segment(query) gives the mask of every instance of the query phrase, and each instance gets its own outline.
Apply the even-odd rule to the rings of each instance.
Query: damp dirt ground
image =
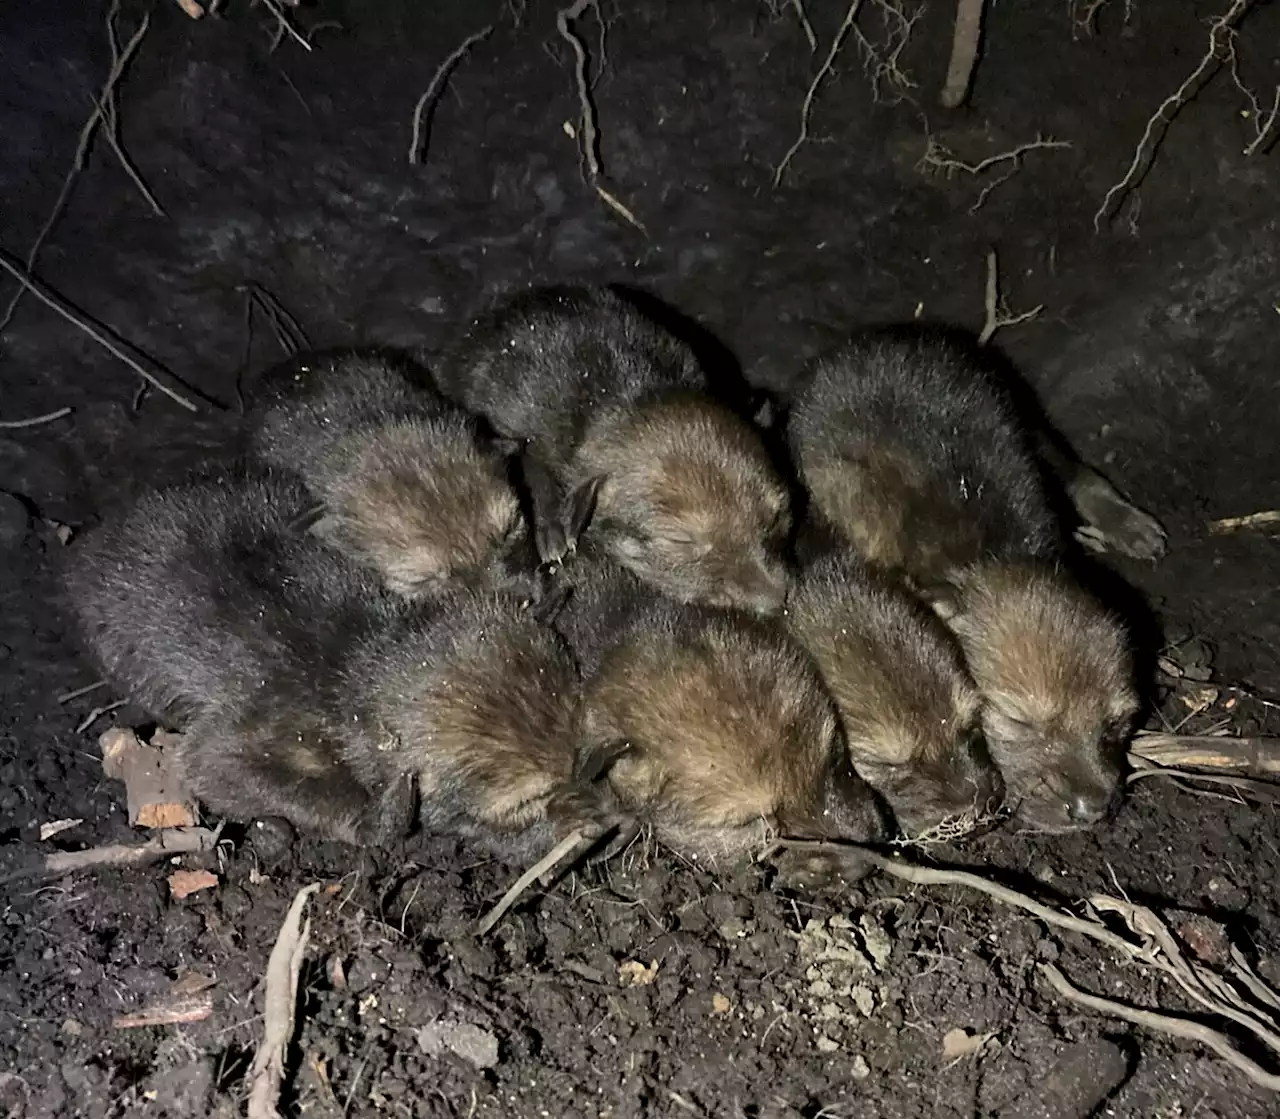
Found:
[[[315,49],[273,40],[270,11],[236,2],[222,20],[189,21],[177,4],[124,5],[122,39],[149,10],[150,26],[118,94],[122,146],[166,213],[154,214],[100,136],[36,265],[42,280],[185,382],[201,410],[189,414],[29,295],[0,337],[0,420],[72,408],[69,418],[0,433],[0,856],[6,868],[35,852],[131,841],[120,785],[104,779],[95,736],[128,708],[88,721],[93,709],[123,698],[103,689],[62,704],[57,697],[94,680],[52,598],[56,553],[111,505],[229,454],[238,429],[237,386],[281,352],[253,291],[270,292],[317,345],[362,341],[438,349],[491,293],[542,280],[624,281],[656,294],[709,330],[753,382],[780,390],[804,358],[857,324],[924,318],[981,327],[986,251],[995,247],[1011,312],[1043,306],[1038,318],[996,334],[1061,432],[1169,530],[1169,554],[1154,564],[1107,557],[1103,567],[1141,633],[1154,720],[1216,725],[1276,733],[1272,708],[1230,688],[1280,696],[1279,543],[1260,530],[1212,535],[1207,522],[1280,505],[1276,150],[1245,155],[1258,119],[1224,70],[1179,115],[1142,184],[1095,230],[1094,212],[1128,166],[1147,119],[1203,56],[1213,5],[1104,4],[1094,35],[1074,30],[1069,4],[993,4],[969,106],[949,115],[936,105],[949,45],[951,6],[930,5],[898,61],[912,88],[874,81],[850,37],[814,103],[809,135],[775,188],[774,170],[797,135],[804,95],[844,14],[845,4],[807,0],[817,53],[786,3],[603,1],[609,34],[581,23],[594,73],[604,184],[644,229],[608,207],[582,177],[572,56],[547,3],[348,3],[299,8]],[[308,1116],[915,1117],[1244,1117],[1271,1113],[1276,1101],[1207,1051],[1071,1007],[1044,986],[1037,965],[1054,960],[1079,986],[1143,1005],[1185,1010],[1168,986],[1089,943],[955,888],[924,889],[873,876],[843,896],[811,897],[774,890],[765,869],[692,866],[646,848],[530,896],[484,941],[468,928],[520,872],[439,838],[369,853],[303,840],[283,851],[242,836],[218,855],[185,860],[217,872],[217,886],[174,901],[162,866],[4,885],[0,908],[0,1112],[8,1116],[240,1115],[248,1064],[259,1035],[265,960],[294,891],[319,880],[283,1113]],[[1213,917],[1266,976],[1280,972],[1280,827],[1271,808],[1203,797],[1157,779],[1137,783],[1113,824],[1064,839],[999,833],[930,855],[942,863],[975,866],[1065,905],[1100,891]],[[6,5],[0,16],[2,248],[22,258],[47,217],[110,63],[101,5]],[[1239,27],[1240,74],[1265,108],[1279,80],[1280,7],[1262,4]],[[216,978],[212,1015],[185,1025],[114,1029],[189,972]],[[408,163],[413,105],[453,47],[492,21],[494,32],[459,63],[430,117],[423,161]],[[1062,142],[979,174],[922,169],[927,133],[969,165],[1037,138]],[[958,1060],[943,1056],[943,1036],[957,1028],[986,1041]],[[857,26],[876,45],[892,30],[868,3]],[[1153,654],[1168,645],[1170,663],[1215,687],[1157,673]],[[80,821],[44,843],[42,823]]]

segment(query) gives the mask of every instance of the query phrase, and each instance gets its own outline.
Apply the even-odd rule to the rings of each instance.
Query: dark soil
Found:
[[[1163,5],[1141,0],[1127,28],[1119,0],[1103,8],[1097,35],[1073,38],[1067,2],[993,5],[970,107],[949,115],[936,108],[954,6],[931,5],[900,59],[919,104],[876,98],[851,40],[815,101],[810,138],[775,190],[772,171],[796,135],[803,95],[843,15],[844,3],[807,0],[821,48],[813,56],[788,5],[737,1],[604,3],[608,62],[595,88],[607,185],[648,231],[623,222],[585,185],[566,123],[579,121],[570,53],[546,4],[442,3],[328,1],[294,13],[302,26],[336,18],[309,54],[287,39],[271,54],[269,12],[233,2],[225,20],[189,21],[175,3],[161,3],[120,93],[123,144],[168,214],[155,217],[100,138],[37,265],[45,282],[179,376],[202,400],[197,416],[182,410],[29,295],[3,336],[2,420],[73,408],[72,417],[0,436],[0,526],[0,865],[15,866],[34,852],[132,840],[120,786],[103,779],[90,709],[118,699],[105,688],[62,705],[56,697],[94,680],[52,599],[60,523],[82,529],[111,504],[226,455],[237,430],[237,381],[280,355],[265,315],[245,313],[252,284],[277,297],[317,344],[365,341],[438,348],[488,293],[540,280],[627,281],[665,298],[719,338],[755,383],[780,388],[803,358],[854,324],[924,317],[980,326],[986,249],[995,245],[1012,310],[1045,304],[1039,319],[996,335],[1067,438],[1170,529],[1170,554],[1157,564],[1108,563],[1148,647],[1212,652],[1218,701],[1195,719],[1275,732],[1271,709],[1224,690],[1228,683],[1280,695],[1278,542],[1259,530],[1212,536],[1206,522],[1280,505],[1276,150],[1247,157],[1247,103],[1222,72],[1176,120],[1142,188],[1096,233],[1092,214],[1127,166],[1147,118],[1205,53],[1206,20],[1227,2]],[[294,890],[321,879],[285,1109],[288,1115],[802,1117],[1240,1117],[1270,1113],[1275,1101],[1207,1051],[1072,1009],[1043,986],[1035,964],[1054,959],[1079,986],[1141,1004],[1183,1008],[1168,986],[1084,942],[958,890],[911,889],[874,877],[848,896],[815,899],[771,890],[766,870],[702,869],[644,850],[527,899],[482,943],[466,931],[519,872],[439,839],[374,853],[302,841],[282,853],[249,839],[203,862],[221,874],[218,887],[171,901],[164,866],[5,886],[0,959],[0,1112],[10,1115],[236,1115],[259,1030],[265,960]],[[1106,891],[1214,916],[1267,975],[1280,960],[1279,827],[1272,810],[1191,795],[1164,781],[1142,781],[1108,830],[1065,839],[997,834],[933,856],[987,867],[1052,899]],[[0,17],[3,249],[21,258],[45,220],[109,64],[101,4],[5,4]],[[925,116],[936,140],[973,162],[1043,134],[1072,146],[1034,152],[978,206],[986,176],[923,174]],[[195,1024],[118,1030],[111,1019],[157,999],[186,971],[216,976],[214,1015]],[[1279,78],[1280,6],[1263,3],[1240,27],[1241,72],[1268,105]],[[412,107],[444,56],[490,19],[497,28],[456,70],[432,118],[425,162],[407,164]],[[956,1026],[994,1040],[948,1067],[941,1037]],[[1194,706],[1185,687],[1156,692],[1170,722]],[[62,818],[83,822],[42,844],[38,826]],[[874,4],[859,23],[873,41],[884,35]],[[582,27],[596,63],[600,42],[590,19]],[[143,9],[126,4],[124,38]]]

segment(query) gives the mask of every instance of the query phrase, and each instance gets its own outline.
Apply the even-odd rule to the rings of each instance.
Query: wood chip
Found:
[[[942,1058],[949,1062],[948,1068],[966,1057],[979,1053],[996,1035],[992,1032],[971,1035],[966,1029],[956,1027],[950,1030],[944,1035],[942,1043]]]
[[[621,985],[626,987],[645,986],[653,983],[656,978],[659,968],[658,961],[653,960],[649,966],[634,960],[629,960],[621,963],[618,967],[618,976]]]
[[[144,744],[128,728],[112,727],[100,736],[99,745],[102,752],[104,772],[108,777],[125,782],[130,824],[153,829],[196,826],[195,801],[176,774],[173,753],[159,749],[161,745],[171,746],[178,736],[157,732],[151,744]]]
[[[720,1015],[726,1015],[731,1012],[732,1005],[729,999],[721,993],[717,992],[712,995],[712,1005],[713,1013]]]
[[[207,870],[199,869],[184,870],[176,870],[168,876],[168,882],[170,889],[171,895],[175,900],[179,900],[199,891],[217,886],[219,881],[217,875]]]

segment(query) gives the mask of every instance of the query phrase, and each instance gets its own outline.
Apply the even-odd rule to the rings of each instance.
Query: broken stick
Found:
[[[250,1091],[248,1110],[249,1119],[279,1119],[277,1103],[284,1074],[285,1053],[293,1033],[297,990],[301,966],[310,931],[310,920],[301,921],[309,898],[321,887],[318,882],[300,889],[295,896],[283,923],[269,958],[266,979],[263,1037],[249,1072]]]
[[[530,885],[560,865],[572,853],[577,854],[588,842],[580,830],[575,829],[555,846],[549,853],[523,873],[479,923],[476,929],[476,936],[485,936],[518,900]]]

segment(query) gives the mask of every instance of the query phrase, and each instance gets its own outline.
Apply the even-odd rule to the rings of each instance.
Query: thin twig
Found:
[[[789,5],[795,12],[810,47],[811,53],[816,52],[818,45],[817,37],[806,13],[802,0],[789,0]]]
[[[571,852],[583,845],[585,841],[580,830],[575,829],[566,836],[545,856],[521,875],[506,892],[498,902],[483,918],[476,927],[476,936],[485,936],[515,903],[531,884],[560,863]]]
[[[1236,1049],[1226,1035],[1203,1024],[1187,1019],[1129,1006],[1110,999],[1090,994],[1072,985],[1055,965],[1041,962],[1039,969],[1059,995],[1090,1010],[1181,1039],[1196,1041],[1208,1047],[1256,1083],[1273,1091],[1280,1091],[1280,1076],[1268,1072]]]
[[[260,0],[277,19],[279,26],[279,33],[271,50],[278,46],[281,34],[287,34],[308,52],[313,50],[311,43],[296,30],[274,0]]]
[[[1192,767],[1239,770],[1257,775],[1270,776],[1280,774],[1280,739],[1268,737],[1237,737],[1226,735],[1192,735],[1142,731],[1132,738],[1129,749],[1147,762],[1163,766]]]
[[[176,854],[206,852],[216,848],[221,830],[220,826],[216,831],[198,827],[164,829],[147,842],[139,845],[111,845],[70,852],[57,852],[45,856],[31,868],[13,873],[0,880],[0,884],[31,877],[47,876],[54,877],[84,870],[92,870],[107,867],[136,867],[145,865]]]
[[[488,37],[494,31],[494,25],[490,24],[481,30],[469,36],[447,56],[437,69],[426,90],[417,101],[412,118],[412,133],[408,159],[411,166],[422,162],[429,139],[430,122],[436,105],[447,81],[452,72],[467,53],[476,45]],[[424,119],[427,135],[423,135]]]
[[[194,413],[199,411],[197,405],[163,383],[99,329],[74,312],[66,301],[56,295],[29,272],[11,261],[7,253],[0,251],[0,266],[16,278],[42,302],[88,335],[141,376],[147,382],[184,408]]]
[[[248,1109],[249,1119],[279,1119],[277,1103],[284,1074],[285,1053],[292,1038],[299,976],[310,930],[310,918],[303,922],[302,915],[311,896],[319,890],[321,883],[313,883],[297,891],[269,957],[266,978],[263,1036],[249,1072],[250,1091]]]
[[[113,102],[115,88],[147,31],[149,23],[149,13],[122,51],[115,58],[102,89],[96,98],[93,110],[81,131],[72,165],[69,169],[50,213],[28,252],[25,268],[28,273],[34,269],[36,260],[45,241],[63,212],[76,177],[83,168],[94,134],[103,118],[103,106]],[[14,294],[0,323],[0,333],[7,329],[27,287],[25,282]],[[118,8],[118,0],[114,0],[107,19],[112,20]]]
[[[108,680],[102,679],[74,690],[62,694],[56,697],[56,702],[61,705],[83,696],[108,685]]]
[[[1017,145],[1013,148],[973,163],[956,158],[951,152],[928,135],[925,152],[916,165],[918,171],[941,171],[948,179],[958,172],[977,177],[1003,163],[1011,164],[1006,172],[986,183],[975,200],[969,208],[968,213],[973,214],[980,210],[992,192],[1020,170],[1022,158],[1033,150],[1070,148],[1072,143],[1038,135],[1034,140]]]
[[[52,412],[22,420],[10,421],[0,421],[0,429],[12,430],[35,427],[61,419],[72,414],[73,409],[68,406],[56,410]]]
[[[1266,528],[1271,527],[1280,528],[1280,510],[1266,510],[1240,516],[1223,518],[1209,522],[1208,527],[1210,533],[1219,535],[1234,532],[1241,529]]]
[[[1208,49],[1198,64],[1173,94],[1166,98],[1148,120],[1129,167],[1124,176],[1108,190],[1093,219],[1095,231],[1099,231],[1103,220],[1113,212],[1113,201],[1126,195],[1141,183],[1150,168],[1160,144],[1174,117],[1224,61],[1223,42],[1227,43],[1227,50],[1233,50],[1230,39],[1234,27],[1252,6],[1255,0],[1233,0],[1228,10],[1211,22]]]
[[[115,701],[105,705],[94,707],[81,721],[75,728],[75,733],[82,733],[101,717],[123,707],[128,701],[128,699]]]
[[[167,216],[164,210],[125,151],[120,136],[120,121],[114,87],[107,96],[100,97],[97,104],[106,127],[107,139],[120,164],[156,215],[163,218]],[[121,57],[121,49],[116,35],[115,18],[119,10],[119,0],[114,0],[107,21],[107,35],[114,69]],[[144,16],[135,37],[139,42],[149,23],[149,13]]]
[[[808,127],[813,102],[820,85],[830,71],[842,43],[853,25],[861,6],[862,0],[852,0],[843,20],[834,37],[826,58],[811,83],[802,104],[801,121],[799,135],[775,169],[773,183],[775,189],[779,186],[789,164],[795,154],[808,138]]]
[[[985,311],[985,320],[983,328],[978,337],[978,346],[986,346],[997,331],[1002,328],[1017,325],[1035,318],[1044,309],[1042,304],[1028,311],[1013,316],[1002,308],[999,291],[998,262],[996,252],[992,248],[987,255],[987,274],[984,303]]]

